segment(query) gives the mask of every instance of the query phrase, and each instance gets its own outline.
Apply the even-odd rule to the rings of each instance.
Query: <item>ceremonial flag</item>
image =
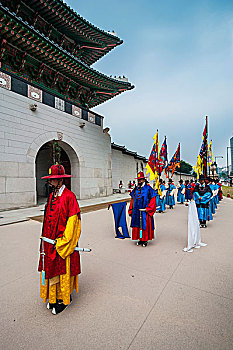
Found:
[[[127,202],[121,202],[117,203],[111,204],[113,211],[115,222],[115,224],[116,238],[120,238],[122,239],[126,238],[130,238],[128,231],[128,229],[126,219],[126,213],[125,215],[126,207]],[[120,227],[120,231],[119,229]]]
[[[171,177],[173,177],[174,172],[176,168],[180,166],[181,161],[180,156],[180,142],[175,153],[171,159],[169,163],[165,168],[164,170],[165,174],[167,177],[168,178],[167,172],[172,171],[172,173]]]
[[[205,127],[203,133],[203,138],[200,151],[198,156],[196,166],[193,167],[194,170],[197,174],[197,179],[199,179],[199,175],[203,173],[204,176],[207,177],[207,173],[208,149],[208,118],[206,115],[206,122]]]
[[[150,156],[148,162],[146,166],[147,171],[146,174],[150,173],[150,181],[156,180],[155,181],[155,186],[158,190],[159,195],[163,195],[162,194],[159,183],[159,148],[158,129],[157,132],[154,137],[153,139],[155,140],[152,148]]]
[[[197,160],[196,166],[193,167],[193,168],[197,175],[197,180],[198,180],[200,175],[202,174],[203,164],[202,160],[200,156],[201,155],[198,155]]]
[[[166,135],[164,141],[160,150],[159,157],[159,174],[160,176],[162,172],[165,167],[165,165],[167,161],[167,150]]]
[[[206,115],[206,123],[205,128],[203,132],[203,140],[201,148],[200,153],[199,152],[201,158],[203,162],[203,174],[205,177],[206,179],[207,175],[207,162],[208,144],[208,118]]]
[[[213,152],[212,143],[212,139],[209,145],[208,152],[208,165],[211,166],[213,162]]]

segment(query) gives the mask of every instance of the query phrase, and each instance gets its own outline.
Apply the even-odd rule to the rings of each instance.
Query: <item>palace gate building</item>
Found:
[[[60,148],[59,156],[68,173],[72,173],[73,177],[66,184],[81,199],[110,195],[123,174],[125,181],[133,179],[137,169],[147,160],[128,150],[121,146],[112,145],[108,130],[103,129],[103,117],[90,109],[133,87],[125,77],[109,77],[93,69],[91,65],[123,42],[112,32],[106,32],[94,26],[75,12],[61,0],[1,0],[0,5],[0,151],[0,209],[34,205],[42,198],[46,196],[48,189],[40,176],[47,174],[49,166],[53,163],[55,149]],[[123,164],[121,174],[113,176],[113,157],[116,163],[127,156],[131,159],[131,168],[125,163],[125,174]]]

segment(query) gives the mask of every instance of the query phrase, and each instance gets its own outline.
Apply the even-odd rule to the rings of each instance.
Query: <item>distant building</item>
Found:
[[[230,144],[231,150],[230,148],[231,152],[231,172],[233,172],[233,137],[232,136],[230,140]]]

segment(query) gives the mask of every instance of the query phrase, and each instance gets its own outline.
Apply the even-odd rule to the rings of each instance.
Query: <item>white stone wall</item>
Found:
[[[122,180],[125,187],[126,188],[128,189],[128,185],[129,181],[133,181],[137,175],[137,163],[138,165],[138,171],[142,171],[142,168],[145,167],[146,163],[145,163],[141,160],[135,158],[135,157],[128,154],[122,153],[122,151],[113,148],[112,151],[112,181],[113,189],[118,189],[120,180]]]
[[[180,179],[184,180],[183,181],[187,180],[194,179],[194,177],[190,175],[182,174],[181,175],[178,173],[174,173],[173,177],[172,178],[173,181],[175,185],[178,185]],[[166,181],[166,184],[168,180],[164,174],[164,172],[161,177],[162,179]],[[171,172],[170,174],[170,179],[171,177]]]
[[[35,112],[30,110],[28,105],[34,102],[27,97],[22,96],[6,89],[0,87],[0,209],[32,205],[36,205],[36,184],[35,163],[36,155],[43,144],[54,139],[58,139],[58,133],[63,133],[62,147],[66,150],[71,162],[71,171],[73,175],[72,182],[72,189],[77,195],[81,199],[110,195],[112,191],[111,158],[111,140],[109,135],[103,132],[103,128],[85,120],[85,127],[79,128],[80,119],[72,115],[58,110],[41,103],[37,103],[38,107]]]

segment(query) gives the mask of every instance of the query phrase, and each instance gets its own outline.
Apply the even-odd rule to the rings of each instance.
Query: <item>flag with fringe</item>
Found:
[[[180,166],[181,161],[180,156],[180,143],[179,143],[176,151],[168,164],[164,169],[165,174],[168,179],[168,173],[170,170],[172,173],[171,177],[173,177],[174,172],[176,168]]]
[[[208,166],[211,166],[213,162],[213,152],[212,143],[212,139],[211,141],[208,148]]]
[[[196,164],[193,168],[197,175],[197,179],[198,181],[199,177],[202,173],[203,166],[203,162],[199,154],[197,158],[197,162]]]
[[[204,127],[202,142],[201,147],[197,160],[196,166],[193,167],[193,168],[197,175],[197,179],[199,179],[199,176],[203,173],[205,176],[206,178],[207,174],[207,166],[209,158],[208,153],[209,153],[208,144],[208,118],[206,115],[206,120],[205,129]],[[212,146],[212,141],[211,143],[211,148]]]
[[[146,174],[150,174],[150,181],[156,180],[155,181],[155,188],[159,190],[158,191],[159,195],[162,195],[159,182],[159,148],[158,129],[157,132],[153,138],[154,139],[154,143],[152,147],[151,153],[147,164],[146,167],[147,171]]]
[[[166,135],[165,138],[160,150],[159,157],[159,175],[161,175],[163,170],[165,167],[167,160],[167,150]]]

